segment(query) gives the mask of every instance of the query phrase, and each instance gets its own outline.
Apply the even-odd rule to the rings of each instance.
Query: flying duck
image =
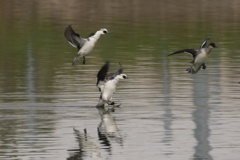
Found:
[[[187,73],[196,74],[202,67],[202,69],[206,69],[206,67],[205,62],[211,52],[212,48],[216,48],[217,47],[215,43],[211,43],[207,45],[207,44],[210,39],[209,37],[206,37],[204,41],[200,47],[199,49],[183,49],[175,52],[168,55],[169,56],[176,54],[183,53],[188,53],[192,55],[193,59],[191,62],[193,64],[190,67],[185,70],[189,72]]]
[[[78,50],[74,59],[73,60],[72,65],[74,65],[77,61],[79,58],[83,58],[83,64],[85,64],[86,60],[85,61],[85,56],[91,52],[95,46],[96,42],[97,42],[101,35],[109,33],[107,29],[104,28],[99,30],[94,33],[91,34],[86,38],[81,37],[78,33],[75,32],[71,26],[70,24],[65,30],[64,35],[66,39],[67,39],[70,44]]]

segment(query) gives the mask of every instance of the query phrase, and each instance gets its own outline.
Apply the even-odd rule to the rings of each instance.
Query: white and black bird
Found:
[[[91,52],[92,51],[101,35],[109,33],[107,29],[104,28],[99,30],[94,33],[91,34],[86,38],[81,37],[78,33],[75,32],[71,26],[70,24],[65,30],[64,34],[66,39],[67,39],[70,44],[78,50],[74,59],[73,60],[72,65],[74,65],[77,61],[79,58],[83,58],[83,64],[85,64],[85,56]]]
[[[183,49],[175,52],[168,55],[169,56],[176,54],[183,53],[188,53],[192,55],[193,59],[191,62],[192,63],[191,67],[186,69],[187,72],[188,70],[188,73],[194,74],[198,72],[202,67],[202,69],[206,69],[206,67],[205,62],[211,52],[212,48],[216,48],[217,47],[215,43],[210,43],[208,46],[207,44],[210,39],[209,37],[206,37],[204,41],[200,47],[199,49]]]
[[[97,80],[96,85],[100,92],[101,92],[99,101],[98,106],[100,106],[106,104],[115,106],[115,102],[112,101],[112,97],[114,93],[116,90],[117,83],[122,79],[128,79],[128,76],[125,74],[123,74],[123,69],[121,66],[116,72],[110,73],[108,73],[109,67],[109,61],[107,61],[101,68],[98,73],[97,76]]]

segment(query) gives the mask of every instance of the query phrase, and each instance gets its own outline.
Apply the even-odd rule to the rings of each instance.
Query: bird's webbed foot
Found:
[[[115,108],[120,108],[120,105],[122,104],[118,104],[112,101],[109,101],[107,104],[112,106],[113,107],[108,110],[111,110],[113,113],[115,110]]]

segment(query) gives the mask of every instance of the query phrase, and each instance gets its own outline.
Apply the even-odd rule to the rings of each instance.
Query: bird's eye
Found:
[[[102,32],[105,34],[107,34],[107,31],[105,30]]]
[[[126,79],[126,76],[124,74],[123,78]]]

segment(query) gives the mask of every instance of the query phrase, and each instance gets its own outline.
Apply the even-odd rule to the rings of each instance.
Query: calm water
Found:
[[[186,0],[136,1],[123,1],[55,0],[43,0],[39,1],[25,0],[17,1],[1,0],[0,5],[0,125],[0,159],[19,160],[36,160],[40,159],[53,160],[87,160],[91,159],[126,160],[148,159],[153,160],[240,160],[240,129],[239,125],[240,113],[240,46],[240,29],[240,4],[238,0],[214,0],[210,1],[202,0],[194,2]],[[114,97],[115,101],[122,103],[121,107],[114,112],[108,112],[103,108],[96,108],[99,94],[95,84],[95,78],[99,68],[108,59],[111,63],[111,70],[115,71],[118,67],[118,62],[122,63],[125,72],[131,79],[119,83],[118,89]],[[102,36],[91,54],[87,56],[87,64],[70,65],[76,50],[68,44],[63,35],[64,28],[69,24],[84,37],[100,28],[107,28],[112,34]],[[168,57],[166,55],[179,49],[199,47],[206,35],[220,47],[213,50],[207,63],[207,68],[194,75],[187,74],[185,70],[190,65],[191,57],[185,54]]]

